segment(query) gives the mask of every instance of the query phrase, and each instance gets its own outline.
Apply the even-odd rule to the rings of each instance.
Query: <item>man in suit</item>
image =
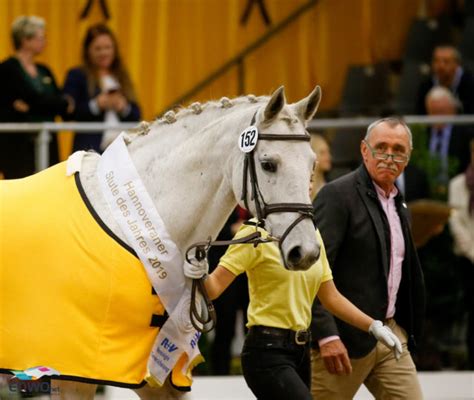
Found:
[[[411,132],[404,122],[395,118],[383,118],[371,124],[361,145],[363,164],[356,170],[324,186],[315,200],[315,222],[324,240],[335,283],[341,293],[363,311],[384,321],[400,339],[405,349],[399,362],[393,355],[378,345],[374,338],[351,327],[327,312],[318,301],[314,303],[312,329],[313,337],[312,392],[315,399],[352,399],[361,384],[365,384],[376,398],[401,398],[413,400],[421,399],[422,395],[415,368],[410,352],[414,349],[421,330],[425,306],[424,279],[409,228],[407,209],[403,197],[395,185],[395,180],[403,171],[408,163],[412,148]]]
[[[434,87],[439,86],[445,87],[452,92],[455,98],[459,100],[459,107],[458,112],[461,114],[470,114],[474,113],[474,77],[471,72],[464,69],[461,65],[461,56],[458,50],[454,47],[450,45],[441,45],[436,47],[433,52],[432,63],[432,76],[420,84],[417,95],[417,100],[416,104],[417,114],[427,114],[425,103],[426,94]]]
[[[446,187],[450,178],[460,173],[464,172],[468,165],[470,160],[466,150],[469,146],[470,139],[474,137],[472,128],[467,126],[440,123],[432,126],[429,132],[429,150],[432,156],[438,158],[441,162],[441,166],[438,178],[438,183]],[[425,102],[428,115],[435,116],[445,116],[456,115],[459,102],[449,90],[440,86],[431,88],[426,97]],[[456,160],[457,166],[454,168],[450,168],[450,158]]]

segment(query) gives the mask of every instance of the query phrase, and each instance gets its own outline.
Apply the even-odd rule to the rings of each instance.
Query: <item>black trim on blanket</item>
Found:
[[[92,206],[85,192],[79,177],[79,172],[75,172],[74,175],[76,185],[81,197],[90,213],[102,229],[113,239],[133,255],[138,258],[136,253],[133,248],[123,241],[105,224]]]
[[[161,328],[167,320],[169,316],[165,311],[165,314],[163,315],[152,314],[151,320],[150,323],[150,327],[156,327]]]
[[[50,379],[61,380],[66,380],[79,382],[91,384],[104,385],[113,386],[132,389],[137,389],[145,386],[147,382],[144,380],[138,384],[129,384],[120,382],[87,378],[75,376],[65,375],[61,375],[57,376],[51,376]],[[8,369],[0,368],[0,373],[3,373],[13,375],[12,369]]]
[[[178,386],[174,384],[173,379],[173,369],[169,375],[169,381],[172,387],[177,390],[181,392],[189,392],[191,391],[191,387],[189,386]]]

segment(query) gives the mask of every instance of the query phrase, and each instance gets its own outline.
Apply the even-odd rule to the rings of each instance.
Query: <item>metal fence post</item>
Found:
[[[49,165],[49,143],[51,140],[51,135],[47,129],[43,128],[38,134],[36,138],[35,149],[35,162],[36,172],[46,169]]]

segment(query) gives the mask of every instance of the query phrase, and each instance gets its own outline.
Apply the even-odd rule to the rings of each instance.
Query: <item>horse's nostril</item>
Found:
[[[296,246],[288,252],[288,259],[289,263],[293,265],[296,265],[301,261],[302,257],[302,253],[301,248],[300,246]]]

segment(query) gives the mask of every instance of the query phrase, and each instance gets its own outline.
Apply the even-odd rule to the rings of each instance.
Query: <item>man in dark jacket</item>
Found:
[[[375,339],[341,321],[327,312],[319,302],[314,303],[312,330],[314,342],[312,392],[316,399],[352,399],[363,382],[376,398],[401,398],[413,400],[423,398],[410,351],[414,349],[421,330],[425,307],[424,279],[410,232],[406,205],[395,184],[395,180],[404,170],[408,162],[412,148],[411,132],[404,122],[395,118],[385,118],[371,124],[361,145],[363,164],[356,170],[324,186],[315,200],[315,221],[324,240],[335,283],[340,292],[364,312],[384,321],[400,339],[404,347],[402,358],[397,362],[394,356],[376,343]]]
[[[438,86],[444,87],[451,91],[455,97],[459,102],[459,109],[457,110],[459,114],[470,114],[474,113],[474,77],[471,72],[464,69],[461,64],[461,56],[459,52],[455,47],[448,45],[442,45],[435,47],[433,52],[432,63],[432,75],[420,84],[417,95],[416,106],[417,114],[427,114],[425,99],[427,94],[431,88]]]

